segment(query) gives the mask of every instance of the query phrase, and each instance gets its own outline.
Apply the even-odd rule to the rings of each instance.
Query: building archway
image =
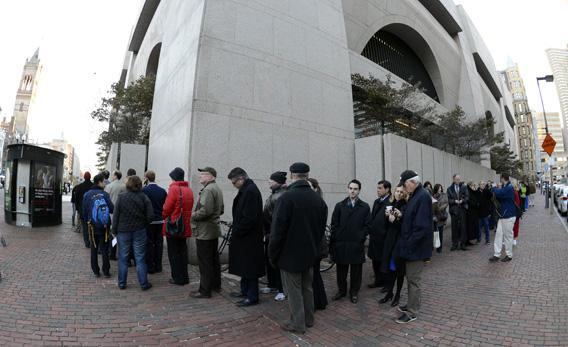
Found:
[[[145,75],[148,76],[153,75],[154,77],[157,75],[159,63],[161,49],[162,43],[160,42],[155,45],[151,52],[149,56]]]
[[[439,103],[443,102],[443,89],[439,67],[432,51],[430,47],[423,37],[414,29],[406,24],[398,23],[394,23],[385,26],[373,34],[366,44],[361,53],[363,56],[386,69],[395,75],[410,83],[414,84],[419,83],[425,94]]]

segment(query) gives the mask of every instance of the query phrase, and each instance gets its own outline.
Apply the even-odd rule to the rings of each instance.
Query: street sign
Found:
[[[552,137],[550,134],[547,134],[542,144],[542,147],[546,153],[550,156],[551,156],[554,150],[556,143],[556,142]]]

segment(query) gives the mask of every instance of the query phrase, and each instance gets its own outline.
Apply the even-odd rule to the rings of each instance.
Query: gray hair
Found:
[[[420,184],[421,183],[421,179],[419,175],[416,176],[411,178],[406,181],[412,181],[416,183],[416,184]]]

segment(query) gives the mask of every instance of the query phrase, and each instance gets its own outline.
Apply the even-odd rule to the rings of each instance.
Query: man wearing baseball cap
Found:
[[[399,240],[399,256],[406,261],[406,274],[408,293],[408,301],[406,306],[400,306],[399,309],[403,314],[396,320],[396,323],[403,324],[411,322],[417,319],[417,315],[420,308],[421,290],[421,276],[426,260],[430,259],[432,255],[433,239],[433,229],[432,200],[429,194],[422,186],[420,177],[415,171],[407,170],[401,174],[399,186],[403,186],[405,190],[410,196],[403,215],[402,220],[401,232]]]

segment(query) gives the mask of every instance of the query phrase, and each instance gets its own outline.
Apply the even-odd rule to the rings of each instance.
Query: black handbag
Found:
[[[184,237],[186,228],[184,221],[183,214],[183,207],[182,190],[180,186],[180,210],[181,208],[180,214],[175,221],[172,221],[169,216],[166,221],[166,232],[167,236],[175,238],[180,238]]]

